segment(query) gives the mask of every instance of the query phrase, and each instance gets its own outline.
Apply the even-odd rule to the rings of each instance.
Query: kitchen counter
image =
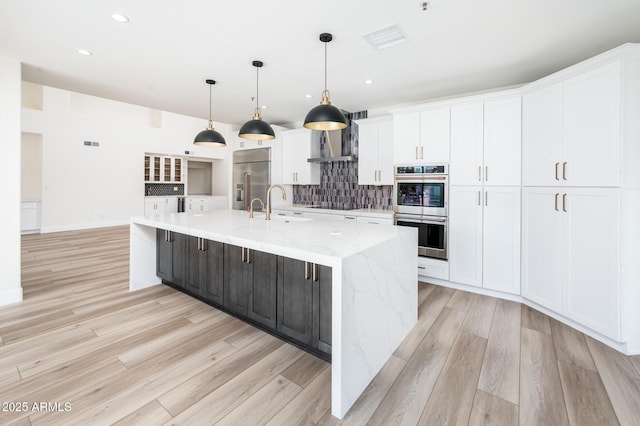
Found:
[[[130,291],[160,284],[160,280],[156,275],[156,229],[163,229],[332,267],[332,415],[342,418],[389,358],[417,321],[417,234],[415,229],[403,227],[370,225],[372,224],[272,216],[272,221],[266,221],[263,214],[256,213],[255,219],[249,219],[247,212],[232,210],[219,210],[203,215],[183,213],[131,218],[130,279]]]

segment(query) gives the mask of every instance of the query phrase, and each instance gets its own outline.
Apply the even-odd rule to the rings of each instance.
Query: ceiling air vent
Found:
[[[365,40],[371,44],[374,48],[379,50],[394,46],[407,41],[405,34],[397,24],[392,24],[362,35]]]

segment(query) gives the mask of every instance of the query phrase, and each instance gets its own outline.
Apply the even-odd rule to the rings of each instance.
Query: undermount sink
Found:
[[[292,222],[304,222],[314,220],[311,218],[300,217],[290,216],[278,215],[272,213],[270,219],[274,221],[285,222],[285,223]],[[254,213],[254,219],[265,220],[266,213]]]

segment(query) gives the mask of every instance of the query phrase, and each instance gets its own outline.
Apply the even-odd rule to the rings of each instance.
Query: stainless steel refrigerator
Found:
[[[237,151],[233,152],[233,209],[242,210],[249,210],[249,204],[253,198],[257,197],[266,203],[266,194],[270,184],[270,168],[271,148],[260,148]],[[259,209],[259,203],[256,203],[255,208]]]

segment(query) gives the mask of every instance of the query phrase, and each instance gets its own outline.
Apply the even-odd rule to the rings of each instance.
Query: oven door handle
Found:
[[[404,221],[408,222],[421,223],[446,223],[447,219],[442,217],[426,216],[410,216],[406,215],[396,214],[395,219]]]
[[[409,175],[395,175],[395,180],[404,182],[406,181],[418,183],[422,183],[432,181],[438,181],[447,180],[447,175],[413,175],[407,174]]]

